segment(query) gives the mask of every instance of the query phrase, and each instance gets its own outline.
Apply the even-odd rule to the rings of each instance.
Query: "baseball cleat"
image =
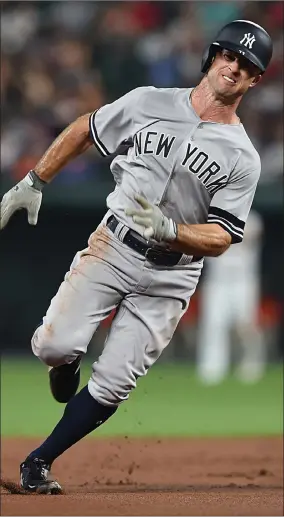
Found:
[[[57,367],[51,367],[49,370],[49,376],[50,388],[53,396],[57,402],[63,403],[67,403],[76,393],[79,386],[80,380],[80,370],[81,356],[78,356],[72,363],[68,364],[61,365]]]
[[[29,459],[28,457],[20,466],[20,485],[24,490],[32,493],[43,494],[62,494],[63,490],[57,481],[52,480],[48,479],[49,472],[50,470],[50,466],[44,462],[44,460],[37,458]]]

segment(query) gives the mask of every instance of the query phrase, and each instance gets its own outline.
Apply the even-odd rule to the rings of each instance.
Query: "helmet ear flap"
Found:
[[[209,59],[210,47],[211,46],[207,47],[203,54],[202,58],[201,67],[201,72],[204,73],[206,72],[207,68],[207,64]]]
[[[212,45],[210,45],[205,51],[203,55],[202,62],[201,71],[202,73],[206,73],[208,69],[209,69],[215,58],[216,52],[216,50],[214,46]]]

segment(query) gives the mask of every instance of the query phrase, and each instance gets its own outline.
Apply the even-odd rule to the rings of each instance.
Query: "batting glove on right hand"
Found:
[[[26,209],[28,213],[28,223],[31,225],[37,225],[38,213],[41,205],[42,197],[41,189],[45,183],[39,180],[36,185],[30,172],[24,178],[4,195],[0,204],[0,230],[2,230],[7,224],[13,214],[20,209]]]
[[[125,214],[131,216],[134,222],[144,228],[143,235],[146,240],[148,240],[152,238],[159,242],[163,241],[166,242],[170,242],[175,240],[177,236],[177,232],[176,223],[171,219],[166,217],[162,212],[159,207],[150,203],[141,195],[135,195],[134,198],[142,208],[142,210],[138,210],[131,208],[125,208]]]

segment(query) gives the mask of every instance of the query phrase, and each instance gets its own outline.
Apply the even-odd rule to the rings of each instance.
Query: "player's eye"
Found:
[[[228,52],[224,52],[223,55],[227,61],[232,62],[236,60],[234,59],[236,59],[234,55]]]
[[[240,63],[240,68],[241,68],[252,75],[253,75],[252,72],[252,68],[249,63],[248,63],[244,61]]]
[[[241,69],[246,71],[251,77],[255,75],[257,75],[257,67],[251,63],[245,58],[239,57],[239,64]]]

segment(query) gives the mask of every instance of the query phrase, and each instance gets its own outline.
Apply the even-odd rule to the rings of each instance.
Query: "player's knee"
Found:
[[[80,347],[80,337],[75,333],[71,336],[67,334],[61,336],[53,329],[52,325],[43,324],[41,327],[37,328],[31,340],[31,344],[33,352],[39,359],[47,365],[55,367],[71,361],[73,357],[75,358],[80,353],[82,353],[82,347]]]
[[[54,367],[59,366],[65,363],[66,361],[66,356],[59,351],[54,349],[53,347],[48,344],[44,344],[35,354],[40,360],[48,366],[50,366]]]

